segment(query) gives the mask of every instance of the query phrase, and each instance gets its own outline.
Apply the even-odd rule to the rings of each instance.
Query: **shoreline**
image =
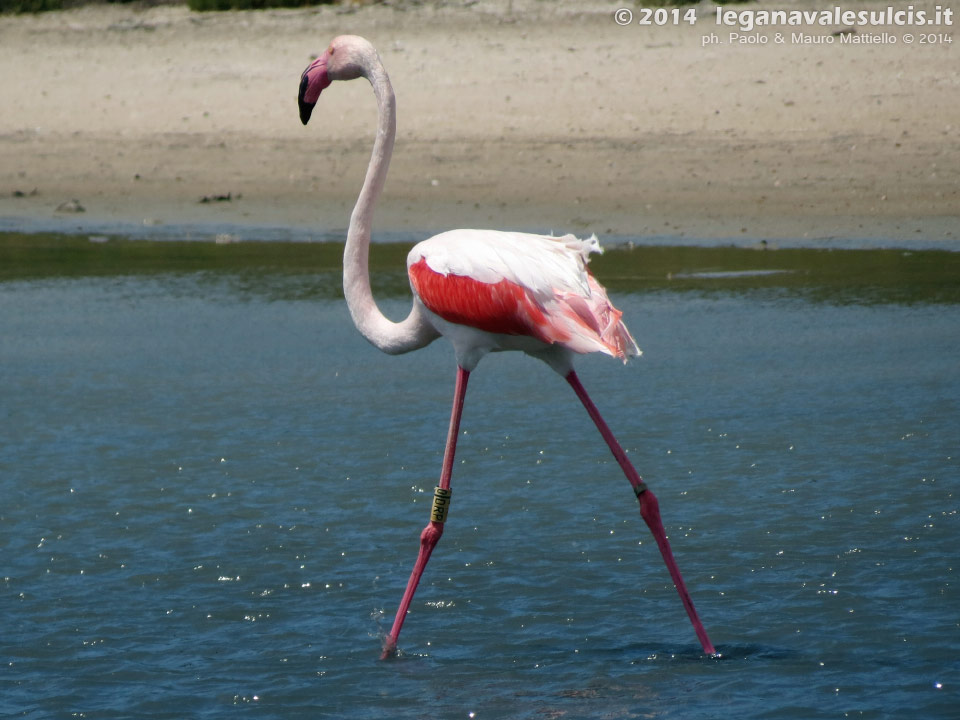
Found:
[[[331,37],[346,31],[366,35],[378,46],[398,94],[398,139],[388,180],[374,220],[374,234],[426,234],[458,226],[577,234],[655,242],[826,247],[960,247],[960,122],[960,78],[951,44],[909,46],[902,44],[704,44],[714,21],[656,27],[617,27],[608,4],[518,1],[451,7],[319,6],[311,9],[194,14],[173,5],[141,10],[112,4],[37,16],[0,16],[0,68],[10,102],[0,118],[0,229],[102,233],[105,226],[163,235],[182,227],[219,229],[285,229],[295,236],[325,235],[345,228],[368,161],[375,120],[374,102],[365,82],[339,83],[325,91],[309,128],[301,128],[295,109],[296,80],[309,59]],[[84,213],[60,213],[55,208],[76,198]],[[787,8],[829,7],[813,0],[793,0]],[[831,28],[811,26],[802,31],[828,38]],[[229,194],[231,201],[200,201]]]
[[[106,242],[112,239],[146,242],[190,242],[223,244],[242,243],[343,244],[346,238],[346,228],[320,228],[303,226],[217,223],[181,223],[135,224],[109,219],[91,218],[79,221],[22,217],[0,217],[0,237],[18,235],[28,237],[50,235],[68,237],[87,236],[92,243]],[[635,235],[597,233],[602,249],[617,249],[639,247],[680,248],[685,247],[748,249],[762,251],[791,250],[841,250],[845,251],[900,250],[914,252],[960,252],[960,239],[929,240],[924,237],[839,235],[819,238],[754,236],[743,234],[736,236],[697,236],[662,234]],[[373,227],[372,245],[414,244],[438,232],[413,228],[398,229]],[[560,235],[560,231],[535,227],[512,228],[521,232]]]

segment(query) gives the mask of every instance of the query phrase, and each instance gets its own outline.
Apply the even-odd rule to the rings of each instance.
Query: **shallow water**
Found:
[[[595,264],[646,354],[628,367],[599,356],[582,359],[579,375],[647,481],[655,490],[681,568],[720,657],[703,657],[628,486],[570,389],[544,366],[519,355],[490,356],[470,379],[447,528],[406,621],[399,658],[381,663],[378,650],[412,565],[439,467],[453,383],[453,354],[442,341],[412,356],[382,356],[356,335],[339,295],[338,249],[284,245],[211,250],[211,245],[11,240],[0,248],[0,493],[0,716],[118,718],[238,717],[715,718],[954,717],[960,696],[960,620],[957,578],[960,339],[957,256],[949,253],[782,253],[660,248],[609,253]],[[388,315],[404,314],[402,248],[381,248],[376,285]]]

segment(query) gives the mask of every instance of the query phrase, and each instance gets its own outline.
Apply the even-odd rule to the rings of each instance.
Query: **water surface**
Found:
[[[340,296],[338,245],[165,243],[7,236],[0,246],[0,619],[0,715],[7,717],[170,718],[596,717],[716,718],[954,717],[960,696],[960,601],[956,590],[960,255],[934,252],[642,248],[608,253],[593,263],[645,353],[627,367],[601,356],[582,359],[580,376],[661,503],[664,521],[696,604],[722,657],[704,658],[620,471],[566,384],[534,360],[509,354],[487,358],[471,378],[454,477],[451,517],[404,627],[400,658],[380,663],[377,653],[409,573],[439,468],[453,382],[453,352],[441,341],[411,356],[383,357],[356,334]],[[388,315],[405,314],[404,246],[375,247],[374,284]]]

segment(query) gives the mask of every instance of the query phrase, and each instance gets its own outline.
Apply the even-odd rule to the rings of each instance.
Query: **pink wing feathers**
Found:
[[[458,230],[440,234],[415,246],[408,256],[408,270],[413,289],[428,309],[445,320],[491,333],[530,336],[548,344],[559,344],[577,353],[602,352],[626,360],[641,353],[621,319],[622,313],[611,305],[604,289],[589,272],[586,265],[590,252],[602,252],[595,236],[582,241],[571,235],[558,238],[530,234],[472,230]]]

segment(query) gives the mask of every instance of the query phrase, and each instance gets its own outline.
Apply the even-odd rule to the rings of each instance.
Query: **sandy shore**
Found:
[[[471,226],[676,238],[800,239],[814,245],[876,237],[904,244],[960,246],[960,42],[953,27],[860,28],[855,35],[884,42],[842,42],[836,25],[754,30],[749,45],[730,41],[735,27],[717,25],[715,15],[699,7],[697,22],[643,26],[633,3],[515,1],[331,8],[196,15],[181,7],[141,9],[112,5],[33,16],[0,16],[0,221],[5,227],[46,225],[80,230],[106,221],[151,228],[189,223],[336,229],[345,227],[368,159],[375,119],[375,103],[366,82],[337,84],[325,91],[309,128],[298,121],[295,98],[300,71],[338,33],[364,34],[378,46],[396,88],[399,112],[397,149],[376,222],[377,229],[422,231]],[[752,5],[754,9],[831,9],[837,5],[790,1]],[[614,11],[623,4],[635,11],[632,25],[614,23]],[[60,203],[76,198],[85,213],[57,212]],[[920,31],[938,33],[938,42],[919,44]],[[230,201],[201,203],[200,198],[229,195]],[[932,11],[936,3],[915,0],[913,7]]]

